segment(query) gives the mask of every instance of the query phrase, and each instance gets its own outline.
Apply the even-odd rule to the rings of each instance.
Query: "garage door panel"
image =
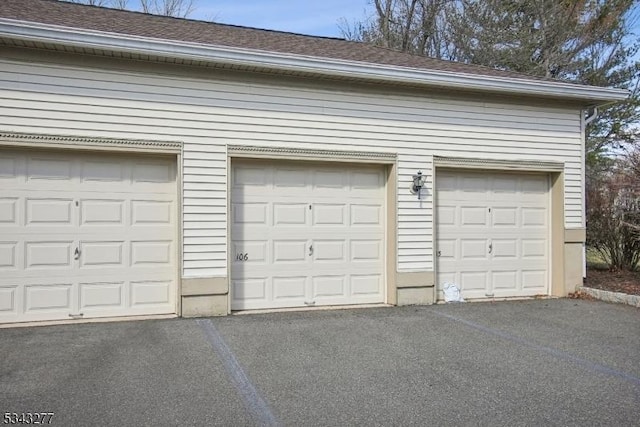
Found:
[[[106,182],[111,183],[124,181],[127,177],[125,175],[125,166],[120,162],[112,160],[82,160],[80,163],[80,180],[83,182]]]
[[[79,250],[82,255],[79,260],[80,262],[80,268],[102,267],[106,266],[123,268],[125,265],[125,241],[81,241],[79,244]]]
[[[443,239],[438,241],[438,256],[443,263],[448,259],[454,259],[457,255],[458,239]]]
[[[25,200],[26,206],[26,218],[25,223],[28,225],[42,225],[73,226],[72,209],[73,199],[69,198],[59,199],[61,198],[28,198]]]
[[[458,190],[464,193],[486,193],[489,187],[488,182],[488,178],[485,176],[461,176],[458,181]],[[479,194],[473,197],[483,197]]]
[[[125,200],[84,199],[80,201],[80,226],[97,225],[124,226],[125,212]]]
[[[292,300],[301,301],[305,298],[308,277],[304,275],[289,277],[280,277],[276,276],[272,277],[273,298],[275,301],[282,300]]]
[[[240,302],[247,303],[257,302],[262,303],[267,300],[267,289],[268,281],[266,277],[252,278],[251,277],[241,280],[232,280],[231,284],[234,291],[232,295],[232,302],[236,303]]]
[[[535,208],[525,207],[521,209],[522,220],[521,220],[522,226],[526,228],[530,227],[547,228],[547,210],[543,208]]]
[[[30,312],[49,311],[54,310],[58,311],[63,310],[67,312],[72,311],[72,283],[50,283],[52,284],[28,285],[24,286],[25,304],[25,310],[28,314]]]
[[[273,180],[274,190],[284,189],[288,190],[294,188],[305,188],[309,183],[309,174],[302,170],[298,169],[278,168],[274,168]]]
[[[492,188],[491,188],[494,193],[494,198],[500,199],[502,196],[513,197],[513,195],[517,193],[518,189],[518,180],[514,180],[512,177],[504,176],[506,177],[494,177],[493,179]]]
[[[331,240],[313,239],[313,262],[324,263],[343,263],[347,261],[347,242],[344,240]]]
[[[73,177],[73,161],[65,159],[60,157],[56,158],[50,158],[38,156],[28,156],[26,171],[26,180],[29,181],[45,180],[56,181],[55,185],[59,185],[61,181],[71,181]]]
[[[470,298],[482,298],[486,296],[489,279],[489,272],[485,271],[466,271],[459,273],[460,287],[463,297]]]
[[[262,204],[268,207],[265,215],[252,222],[246,220],[249,214],[232,215],[232,247],[238,252],[247,245],[242,242],[253,241],[268,242],[266,247],[269,252],[259,263],[236,261],[232,262],[232,309],[246,309],[371,302],[381,302],[384,298],[382,289],[384,234],[383,175],[379,168],[356,166],[356,168],[315,165],[311,166],[291,164],[276,165],[263,163],[260,167],[242,163],[234,163],[232,206],[253,206]],[[261,182],[262,192],[253,192],[239,182],[257,181],[259,176],[264,178]]]
[[[172,220],[173,204],[171,201],[155,200],[131,200],[131,222],[133,226],[139,225],[156,224],[171,224]]]
[[[375,193],[379,193],[383,187],[382,176],[378,171],[368,170],[370,171],[352,171],[349,176],[350,178],[350,185],[351,189],[356,190],[368,190]]]
[[[159,240],[145,240],[141,241],[131,241],[131,266],[152,266],[155,268],[162,265],[172,265],[174,251],[173,246],[173,242],[169,240],[165,241]]]
[[[17,315],[17,309],[19,305],[18,296],[18,285],[2,285],[0,288],[0,319],[5,316],[13,316]]]
[[[442,286],[449,282],[459,285],[465,298],[507,297],[532,295],[548,292],[548,255],[549,189],[548,178],[544,175],[521,175],[493,172],[447,172],[437,176],[437,253],[438,297],[442,298]],[[444,181],[444,190],[439,189]]]
[[[16,197],[2,197],[0,200],[0,230],[5,226],[18,225],[18,207],[19,199]],[[0,180],[0,185],[2,182]]]
[[[438,224],[442,227],[451,227],[457,225],[459,220],[458,219],[457,210],[455,206],[443,205],[437,206],[436,211],[438,220]]]
[[[519,215],[517,207],[497,207],[493,206],[491,214],[492,224],[493,227],[518,227],[518,221]]]
[[[336,297],[340,297],[341,300],[348,296],[347,287],[347,278],[343,275],[319,275],[312,277],[312,296],[314,300],[323,301],[326,303],[328,298]]]
[[[263,264],[267,262],[269,254],[268,249],[268,244],[267,240],[257,241],[259,240],[251,241],[234,240],[232,243],[232,252],[230,255],[232,258],[232,262],[240,262],[247,267],[257,263]]]
[[[334,194],[334,190],[339,189],[344,189],[348,184],[348,178],[343,171],[337,171],[333,169],[328,169],[324,170],[315,170],[313,173],[313,184],[314,191],[322,192],[330,195]]]
[[[517,259],[520,255],[521,252],[518,251],[519,244],[519,240],[517,238],[497,239],[493,238],[495,239],[491,239],[492,249],[492,254],[494,258],[503,260],[512,259]]]
[[[18,268],[18,259],[17,255],[18,249],[18,241],[0,241],[0,275],[5,270],[12,270]]]
[[[174,166],[171,162],[161,161],[143,160],[145,161],[134,161],[131,174],[131,179],[133,183],[158,184],[172,184],[175,180],[174,173]]]
[[[489,245],[488,239],[460,239],[460,246],[461,250],[460,254],[460,258],[462,261],[477,260],[484,260],[488,259],[488,251],[487,249]]]
[[[316,226],[335,225],[345,226],[347,222],[347,215],[346,215],[348,206],[342,203],[338,204],[320,203],[312,204],[312,225]]]
[[[175,299],[177,264],[175,241],[176,235],[176,164],[169,159],[63,152],[17,152],[11,155],[12,174],[17,178],[1,180],[0,195],[0,289],[13,289],[10,293],[0,293],[0,304],[13,307],[13,317],[0,315],[2,322],[67,319],[83,310],[85,317],[118,316],[175,312]]]
[[[461,220],[459,225],[462,227],[467,227],[488,226],[488,209],[484,206],[460,206],[460,216]]]
[[[164,305],[169,306],[172,299],[172,281],[166,280],[145,280],[141,281],[134,281],[130,282],[131,307],[151,305]]]
[[[533,289],[543,291],[547,288],[547,274],[546,270],[524,270],[522,273],[522,287],[525,289]]]
[[[497,291],[506,290],[517,290],[519,282],[518,275],[519,277],[519,270],[508,270],[506,271],[493,271],[491,274],[492,282],[492,286],[493,290]]]
[[[350,218],[350,226],[361,226],[382,225],[383,212],[382,211],[382,205],[376,204],[351,204],[350,209],[351,213]]]
[[[303,240],[273,240],[273,264],[286,263],[305,263],[307,259],[307,239]]]
[[[382,239],[368,240],[354,240],[353,238],[350,242],[350,260],[355,263],[368,262],[375,262],[379,263],[382,262],[383,254]]]
[[[308,204],[304,203],[273,203],[272,207],[273,211],[274,225],[279,226],[302,226],[307,225],[309,220],[308,217]],[[271,225],[266,223],[266,218],[264,225]]]
[[[383,278],[381,274],[361,274],[363,275],[352,274],[350,278],[351,280],[351,295],[360,298],[368,296],[378,297],[382,291]]]
[[[0,153],[0,183],[7,183],[12,180],[17,180],[19,176],[18,170],[20,161],[17,156],[13,156],[5,153]]]
[[[521,183],[521,191],[525,194],[536,194],[542,197],[546,197],[548,190],[548,179],[543,176],[534,177],[530,176],[528,177],[522,177],[520,181]]]
[[[233,214],[232,215],[233,224],[249,224],[268,225],[267,214],[268,203],[234,203],[232,207]]]
[[[86,283],[80,283],[79,288],[79,293],[80,309],[83,313],[88,310],[105,310],[120,309],[124,308],[125,304],[126,287],[124,281],[118,282],[108,282]]]
[[[71,264],[74,241],[44,241],[33,241],[25,242],[25,253],[26,269],[40,269],[44,268],[71,269],[73,265]]]
[[[546,240],[542,239],[522,239],[521,244],[522,249],[521,253],[523,258],[545,258],[547,253],[548,248],[548,244]]]

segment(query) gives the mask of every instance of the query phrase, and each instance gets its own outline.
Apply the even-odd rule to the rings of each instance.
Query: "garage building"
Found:
[[[441,299],[444,283],[457,283],[466,299],[564,296],[582,282],[584,237],[584,120],[596,106],[626,98],[627,91],[579,85],[401,53],[349,41],[156,16],[47,0],[2,0],[0,8],[0,323],[157,315],[208,316],[243,310],[364,304],[429,304]]]

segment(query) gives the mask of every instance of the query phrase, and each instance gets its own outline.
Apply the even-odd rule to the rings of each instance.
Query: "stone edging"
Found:
[[[593,297],[596,299],[604,301],[613,303],[617,303],[629,305],[640,308],[640,296],[636,295],[631,295],[618,292],[614,292],[597,289],[593,288],[583,287],[579,287],[577,290]]]

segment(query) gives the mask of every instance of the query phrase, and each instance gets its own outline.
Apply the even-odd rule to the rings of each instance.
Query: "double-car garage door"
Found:
[[[385,219],[385,178],[382,167],[333,164],[235,161],[232,168],[231,187],[231,248],[230,252],[231,272],[231,308],[235,310],[323,305],[378,303],[384,301]]]
[[[175,158],[142,157],[133,155],[85,154],[73,152],[19,151],[2,150],[0,154],[0,322],[9,322],[172,313],[176,312],[177,255],[176,180]]]

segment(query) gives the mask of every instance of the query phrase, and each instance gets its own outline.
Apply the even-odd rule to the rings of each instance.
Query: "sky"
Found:
[[[344,18],[350,23],[363,20],[371,13],[370,0],[195,0],[196,10],[188,17],[194,19],[212,20],[221,23],[269,29],[320,36],[335,37],[342,37],[338,24],[340,19]]]

